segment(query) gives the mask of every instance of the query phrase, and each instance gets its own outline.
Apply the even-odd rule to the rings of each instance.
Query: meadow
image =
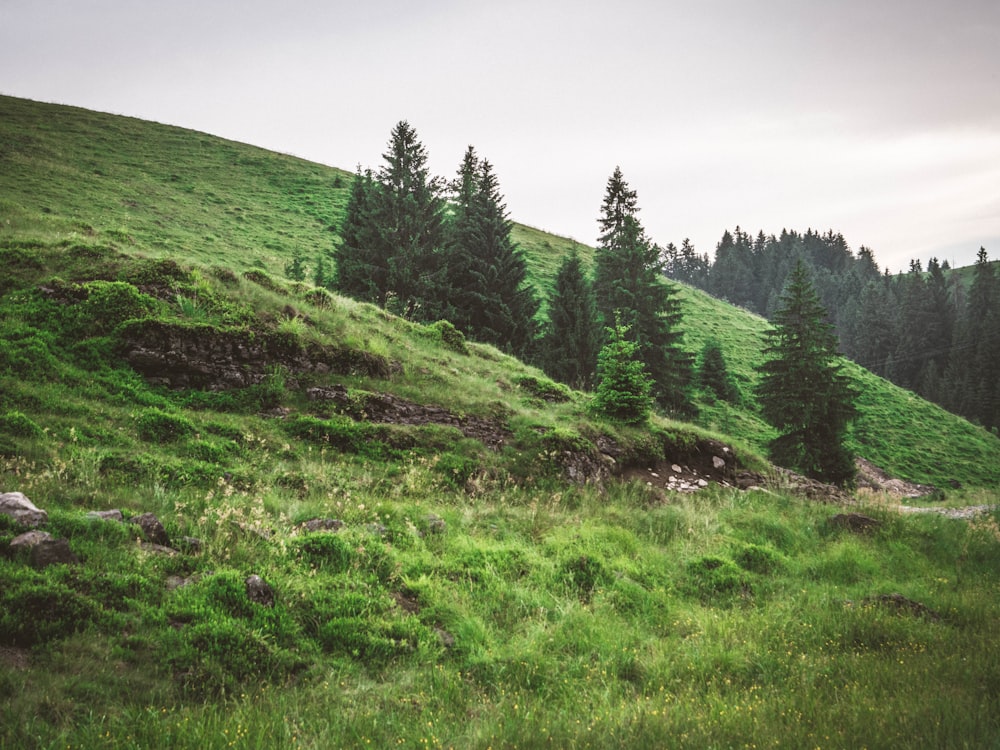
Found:
[[[896,511],[899,498],[859,492],[848,507],[809,499],[786,485],[762,455],[771,431],[756,413],[753,392],[765,320],[683,287],[689,350],[717,339],[742,397],[732,404],[701,394],[693,423],[658,415],[640,429],[608,423],[589,410],[591,396],[551,382],[539,371],[440,324],[420,325],[281,276],[293,254],[332,249],[351,174],[197,133],[96,113],[0,97],[0,492],[22,492],[49,515],[42,529],[68,541],[80,563],[39,568],[8,543],[24,530],[0,514],[0,748],[671,747],[972,748],[1000,744],[1000,528],[996,511],[965,520]],[[855,367],[864,394],[851,445],[890,473],[944,489],[926,505],[954,507],[1000,503],[1000,439]],[[135,351],[155,335],[186,343],[220,342],[275,354],[222,373],[241,382],[219,389],[182,362],[141,375]],[[737,468],[760,478],[752,490],[716,483],[690,494],[620,477],[627,469],[663,473],[713,441],[730,446]],[[543,292],[571,242],[520,226],[534,282]],[[175,553],[151,548],[130,519],[151,511],[162,521]],[[424,422],[375,418],[387,402],[448,417]],[[830,519],[857,511],[878,522],[868,533],[854,533]],[[255,574],[274,591],[271,606],[251,600],[245,581]],[[87,515],[121,509],[124,524]],[[339,393],[337,402],[313,398],[310,389]],[[317,357],[333,363],[324,370],[300,366]],[[495,441],[474,437],[475,425],[488,426]]]

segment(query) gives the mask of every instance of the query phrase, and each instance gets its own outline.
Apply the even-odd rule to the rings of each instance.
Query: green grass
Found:
[[[772,433],[756,415],[752,399],[765,321],[684,287],[688,348],[718,339],[743,399],[737,405],[702,399],[697,425],[657,416],[648,427],[627,428],[595,419],[588,394],[570,391],[491,347],[456,340],[445,325],[422,326],[282,278],[283,265],[295,250],[333,247],[349,174],[188,131],[62,107],[0,99],[0,491],[21,491],[50,514],[45,529],[67,540],[83,564],[37,570],[7,545],[20,530],[0,515],[0,747],[48,748],[403,747],[991,747],[1000,739],[1000,651],[996,640],[1000,531],[996,513],[971,522],[893,512],[881,497],[857,508],[883,522],[877,532],[858,537],[827,524],[836,509],[773,489],[743,492],[717,485],[693,495],[662,493],[641,483],[573,484],[560,468],[567,451],[595,457],[597,442],[618,441],[618,466],[669,463],[706,436],[734,445],[745,467],[767,471],[761,452]],[[864,394],[853,440],[865,457],[908,478],[943,484],[951,505],[997,503],[998,439],[854,368]],[[227,390],[150,384],[121,359],[123,343],[136,330],[262,346],[292,361],[306,351],[382,367],[297,373],[270,363],[253,383]],[[363,419],[381,393],[508,428],[496,450],[448,425],[383,425]],[[156,512],[179,548],[185,536],[201,539],[201,550],[163,557],[139,546],[137,526],[89,520],[87,511]],[[545,290],[570,243],[519,226],[534,281]],[[243,581],[260,574],[276,591],[273,609],[250,602]],[[342,409],[306,397],[310,385],[347,389]],[[896,611],[872,598],[896,592],[934,613]],[[337,518],[340,532],[305,532],[300,524],[312,518]]]

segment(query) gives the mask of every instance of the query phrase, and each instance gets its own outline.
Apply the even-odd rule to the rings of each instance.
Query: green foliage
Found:
[[[704,600],[724,602],[737,595],[746,595],[751,591],[748,577],[732,560],[715,555],[706,555],[690,561],[686,566],[686,589]]]
[[[643,362],[636,359],[639,346],[626,338],[629,329],[617,322],[613,329],[608,329],[609,341],[601,350],[598,360],[598,382],[592,406],[596,413],[627,424],[638,424],[646,421],[650,412],[650,395],[653,382],[646,372]]]
[[[459,330],[448,320],[439,320],[431,324],[425,325],[425,330],[435,339],[441,342],[443,346],[459,354],[468,355],[469,353],[464,334]]]
[[[60,581],[54,575],[16,573],[5,565],[2,570],[3,584],[0,588],[0,641],[20,647],[29,647],[63,639],[101,619],[101,609],[97,604]]]
[[[298,556],[309,566],[322,570],[327,573],[334,574],[346,571],[351,565],[354,559],[354,548],[338,534],[325,532],[304,535],[294,542],[293,548]]]
[[[153,407],[142,412],[136,420],[136,425],[139,436],[149,442],[172,442],[191,435],[195,432],[194,424],[184,416],[169,413]]]
[[[0,434],[5,433],[12,436],[26,438],[33,438],[38,439],[44,437],[44,431],[31,419],[21,412],[16,410],[0,414]]]
[[[83,290],[86,294],[86,299],[75,308],[78,329],[88,335],[103,335],[109,333],[122,323],[128,320],[142,318],[151,314],[155,308],[155,300],[137,289],[130,283],[114,281],[94,281],[83,284]]]
[[[799,263],[792,274],[783,299],[783,307],[775,313],[775,329],[769,333],[770,342],[764,351],[772,357],[762,366],[763,376],[757,390],[763,416],[782,433],[771,442],[771,454],[776,463],[796,469],[814,478],[841,484],[851,481],[854,475],[853,457],[846,446],[847,427],[857,414],[854,401],[858,395],[835,362],[836,340],[803,263]]]
[[[547,379],[526,375],[516,378],[517,385],[532,395],[545,401],[553,403],[560,403],[572,400],[572,392],[565,386]]]
[[[599,334],[596,303],[592,286],[584,275],[582,263],[575,246],[560,267],[556,278],[555,289],[549,304],[549,320],[542,339],[539,357],[542,367],[553,377],[578,389],[588,388],[593,384],[599,348]]]

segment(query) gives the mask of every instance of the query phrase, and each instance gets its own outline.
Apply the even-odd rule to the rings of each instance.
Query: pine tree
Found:
[[[445,204],[441,194],[443,187],[440,180],[431,176],[427,163],[428,155],[415,130],[407,121],[400,121],[392,131],[388,151],[383,155],[384,163],[378,174],[380,189],[376,193],[375,219],[380,247],[388,261],[387,307],[405,316],[425,321],[438,319],[444,307],[444,266],[441,250],[444,239],[444,220]]]
[[[645,421],[650,413],[652,380],[648,375],[642,362],[637,359],[638,344],[629,338],[629,329],[616,317],[615,324],[607,330],[608,341],[602,348],[598,357],[598,381],[592,407],[598,413],[615,420],[628,424],[637,424]]]
[[[1000,279],[984,248],[981,248],[977,256],[973,279],[968,294],[965,312],[954,349],[952,364],[949,368],[949,388],[954,391],[954,406],[959,413],[989,428],[1000,427],[1000,378],[997,374],[1000,357]]]
[[[721,400],[734,403],[738,400],[738,392],[731,376],[728,371],[720,344],[712,338],[703,348],[698,371],[698,382],[703,389]]]
[[[478,158],[470,145],[465,155],[453,188],[455,195],[455,214],[450,226],[447,247],[447,315],[456,326],[477,340],[493,344],[524,359],[529,355],[537,335],[536,315],[539,304],[526,280],[527,270],[523,256],[512,241],[512,229],[494,171],[489,162]]]
[[[854,400],[858,396],[836,362],[836,340],[804,263],[800,261],[791,274],[782,299],[782,305],[774,317],[775,328],[768,332],[769,342],[764,352],[771,356],[762,367],[763,374],[757,390],[763,416],[782,433],[771,444],[771,456],[777,463],[793,468],[822,481],[846,483],[854,476],[853,459],[845,445],[846,429],[855,416]]]
[[[549,321],[542,341],[541,352],[542,366],[551,377],[579,389],[590,389],[593,384],[599,346],[596,307],[592,288],[584,273],[582,263],[575,248],[563,262],[556,276],[554,293],[549,303]]]
[[[392,248],[386,248],[380,236],[376,211],[378,187],[370,170],[362,171],[359,166],[352,184],[341,232],[342,243],[336,258],[336,265],[332,283],[333,288],[343,294],[358,300],[384,306],[389,287],[389,273],[388,254]]]
[[[647,237],[636,215],[638,211],[637,194],[624,180],[620,168],[616,168],[608,182],[599,220],[600,234],[595,260],[594,290],[600,319],[608,330],[618,329],[617,316],[637,344],[637,356],[645,365],[654,382],[655,399],[665,407],[681,411],[690,409],[688,390],[691,379],[692,357],[680,348],[681,333],[679,329],[682,316],[675,288],[663,277],[660,251]]]

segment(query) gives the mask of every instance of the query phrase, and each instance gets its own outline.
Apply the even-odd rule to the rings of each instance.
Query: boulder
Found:
[[[32,530],[24,533],[14,538],[10,543],[10,549],[13,551],[29,550],[38,544],[53,539],[50,533],[36,530]]]
[[[273,607],[275,598],[274,592],[271,586],[262,579],[259,575],[253,574],[248,577],[245,581],[247,595],[250,600],[255,603],[265,607]]]
[[[92,511],[87,514],[87,517],[93,519],[109,521],[115,521],[119,522],[123,521],[123,515],[121,511],[116,509],[110,509],[112,510],[96,511]]]
[[[170,547],[170,539],[164,527],[157,517],[152,513],[145,513],[140,515],[132,517],[129,522],[138,525],[141,529],[146,539],[149,543],[166,547]]]
[[[845,529],[854,533],[866,534],[874,531],[878,529],[883,525],[881,521],[858,513],[846,513],[832,516],[828,520],[828,524],[834,527]]]
[[[72,552],[66,539],[50,538],[33,545],[30,549],[30,560],[33,567],[44,568],[53,564],[79,564],[79,558]]]
[[[11,517],[22,526],[35,527],[47,521],[47,515],[46,511],[39,509],[23,494],[19,492],[0,493],[0,512]]]

